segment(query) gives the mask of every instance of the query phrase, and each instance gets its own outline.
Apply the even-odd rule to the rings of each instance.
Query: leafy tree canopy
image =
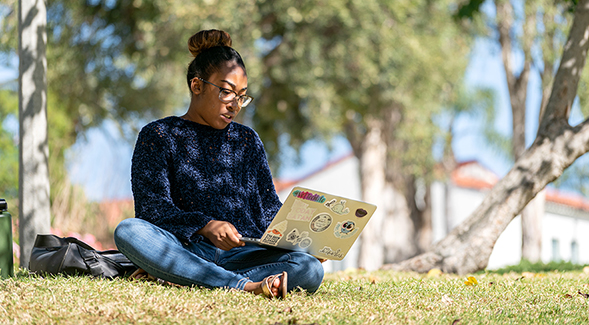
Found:
[[[279,151],[279,137],[289,134],[289,144],[297,148],[307,139],[345,133],[352,143],[366,132],[365,117],[394,120],[391,136],[400,144],[389,153],[401,157],[404,172],[422,174],[431,169],[433,141],[440,131],[433,123],[433,116],[457,100],[456,89],[463,75],[470,46],[470,35],[451,20],[456,4],[452,1],[414,1],[340,0],[268,1],[205,0],[196,2],[153,0],[95,0],[79,1],[49,0],[48,5],[48,45],[47,50],[50,124],[57,123],[63,135],[53,145],[61,149],[51,149],[52,154],[59,153],[90,127],[97,126],[106,118],[137,127],[149,120],[183,109],[189,97],[184,78],[185,68],[191,59],[186,44],[188,37],[200,29],[216,28],[228,31],[234,40],[234,46],[246,60],[251,93],[257,100],[242,113],[246,123],[254,125],[264,140],[271,158],[276,158]],[[2,53],[15,53],[17,36],[15,0],[0,0]]]

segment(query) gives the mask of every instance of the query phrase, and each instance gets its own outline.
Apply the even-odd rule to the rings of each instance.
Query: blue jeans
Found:
[[[322,265],[316,258],[306,253],[249,245],[234,248],[228,251],[224,251],[205,241],[194,243],[183,243],[171,233],[156,226],[144,220],[136,218],[130,218],[122,221],[117,227],[114,234],[115,242],[119,250],[138,266],[153,276],[181,285],[195,285],[211,288],[223,287],[243,290],[246,283],[262,281],[265,277],[286,271],[288,275],[288,291],[299,287],[309,292],[315,292],[319,287],[322,281],[324,273]]]

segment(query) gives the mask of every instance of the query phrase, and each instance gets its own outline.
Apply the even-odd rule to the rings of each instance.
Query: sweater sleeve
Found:
[[[259,165],[257,169],[258,170],[257,179],[258,187],[262,205],[262,212],[261,221],[266,229],[270,224],[282,205],[282,204],[277,194],[275,189],[271,172],[262,141],[256,133],[256,146],[257,152],[256,159]]]
[[[141,130],[133,153],[131,174],[132,189],[135,202],[135,209],[136,217],[148,221],[157,226],[170,232],[183,241],[199,241],[204,238],[200,235],[195,233],[206,225],[213,218],[200,212],[187,212],[180,209],[173,200],[171,193],[170,168],[169,163],[174,151],[173,145],[167,141],[162,129],[156,125],[150,124]]]

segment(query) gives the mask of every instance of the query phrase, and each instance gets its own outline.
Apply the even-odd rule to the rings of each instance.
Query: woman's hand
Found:
[[[244,246],[246,243],[239,241],[241,236],[236,229],[231,223],[225,221],[212,220],[196,233],[202,235],[211,241],[216,247],[227,251],[235,247]]]

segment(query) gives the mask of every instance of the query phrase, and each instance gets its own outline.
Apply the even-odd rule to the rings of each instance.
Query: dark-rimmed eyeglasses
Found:
[[[199,77],[194,77],[206,83],[214,86],[219,88],[219,98],[222,102],[227,104],[231,102],[236,99],[238,104],[240,108],[246,107],[253,99],[253,97],[246,95],[239,95],[234,91],[230,89],[224,88],[214,84]]]

